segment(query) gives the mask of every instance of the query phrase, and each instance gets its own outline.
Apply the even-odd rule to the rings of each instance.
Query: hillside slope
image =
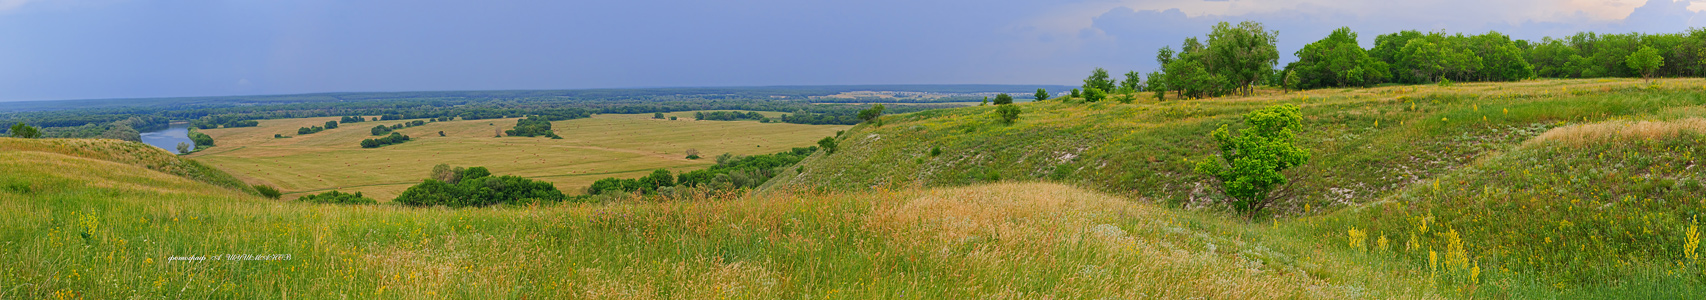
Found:
[[[106,139],[34,139],[0,138],[0,153],[25,152],[50,153],[111,162],[135,166],[252,194],[257,194],[253,187],[244,183],[226,172],[193,160],[185,159],[161,149],[141,143]]]
[[[1298,142],[1315,153],[1312,161],[1290,170],[1289,201],[1276,208],[1276,214],[1302,214],[1306,205],[1317,208],[1369,202],[1390,195],[1393,190],[1457,169],[1490,153],[1502,152],[1551,128],[1569,124],[1638,117],[1659,119],[1702,115],[1706,110],[1702,79],[1667,79],[1650,86],[1628,79],[1583,79],[1464,84],[1453,86],[1404,86],[1283,93],[1269,90],[1252,97],[1157,101],[1146,97],[1131,105],[1110,101],[1089,104],[1058,99],[1019,105],[1024,111],[1013,125],[999,123],[990,106],[938,110],[885,117],[881,126],[863,123],[838,138],[843,149],[833,154],[819,153],[803,162],[797,172],[786,172],[766,185],[767,190],[859,190],[873,187],[954,186],[1005,180],[1045,180],[1075,183],[1099,190],[1190,207],[1205,206],[1220,196],[1209,190],[1204,178],[1191,170],[1195,162],[1215,153],[1208,133],[1225,124],[1240,129],[1242,113],[1281,103],[1300,105],[1305,118]]]

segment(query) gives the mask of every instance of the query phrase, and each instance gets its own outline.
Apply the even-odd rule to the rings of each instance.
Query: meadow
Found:
[[[608,177],[630,178],[643,176],[659,168],[676,172],[700,169],[715,162],[709,159],[687,160],[685,150],[694,149],[707,159],[726,152],[736,155],[767,154],[809,145],[848,126],[763,123],[752,121],[693,121],[691,112],[676,112],[677,120],[653,119],[651,114],[603,114],[588,118],[552,122],[553,130],[565,139],[513,137],[494,138],[497,133],[514,127],[517,118],[433,122],[396,131],[413,138],[410,142],[365,150],[358,143],[371,137],[369,129],[377,125],[391,125],[415,120],[372,121],[342,124],[338,128],[305,135],[296,135],[296,128],[321,125],[338,117],[260,120],[260,126],[199,130],[215,138],[218,146],[188,156],[225,170],[251,183],[275,186],[286,193],[285,199],[332,190],[359,192],[384,202],[425,178],[432,166],[442,163],[458,166],[485,166],[497,174],[515,175],[550,182],[573,195],[594,181]],[[276,133],[289,138],[273,138]]]
[[[565,151],[579,146],[630,149],[655,155],[688,145],[625,136],[709,135],[643,115],[608,115],[553,124],[564,140],[489,137],[499,120],[438,122],[401,130],[421,140],[375,149],[392,155],[364,156],[356,144],[373,121],[286,139],[271,139],[271,133],[324,122],[313,119],[225,131],[219,146],[184,159],[132,143],[106,140],[0,140],[0,215],[0,259],[0,292],[0,298],[494,298],[658,299],[799,298],[856,299],[1077,298],[1100,299],[1669,299],[1706,297],[1699,218],[1706,208],[1699,157],[1706,157],[1706,80],[1580,79],[1298,91],[1260,90],[1257,96],[1120,103],[1057,99],[1018,105],[1025,111],[1013,125],[998,122],[991,107],[967,107],[889,116],[879,123],[847,127],[834,154],[819,151],[756,190],[713,195],[682,193],[587,203],[542,203],[465,208],[314,204],[268,199],[228,186],[245,172],[228,154],[283,152],[333,169],[320,174],[387,173],[421,179],[433,162],[394,156],[456,150],[501,174],[532,165],[530,146]],[[1298,142],[1315,153],[1309,164],[1289,170],[1289,196],[1272,210],[1250,219],[1229,210],[1188,166],[1213,152],[1207,132],[1224,124],[1237,128],[1243,112],[1275,104],[1302,105],[1305,118]],[[692,124],[753,128],[800,125],[705,121]],[[755,154],[781,150],[747,144]]]

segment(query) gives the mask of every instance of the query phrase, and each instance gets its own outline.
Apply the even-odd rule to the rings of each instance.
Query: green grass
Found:
[[[23,183],[29,187],[0,190],[0,227],[0,260],[12,262],[0,269],[0,298],[577,298],[581,299],[722,298],[949,299],[984,297],[1302,299],[1335,298],[1429,298],[1431,293],[1406,288],[1416,278],[1318,257],[1334,251],[1311,250],[1308,241],[1263,236],[1264,227],[1197,212],[1182,212],[1057,184],[1009,183],[976,187],[818,195],[780,193],[738,198],[475,209],[410,208],[396,205],[354,206],[278,202],[128,165],[41,151],[0,152],[0,182]],[[289,255],[289,260],[211,260],[213,255]],[[173,256],[209,256],[207,261],[170,261]]]
[[[324,123],[338,117],[264,120],[256,127],[201,130],[213,136],[220,146],[189,156],[232,173],[251,183],[276,186],[286,193],[285,199],[327,191],[359,192],[381,201],[389,201],[403,190],[423,180],[432,166],[441,163],[459,166],[488,166],[494,173],[521,176],[551,182],[567,193],[576,194],[594,181],[607,177],[638,178],[660,168],[677,172],[704,168],[715,161],[686,159],[685,149],[697,149],[704,158],[726,153],[741,155],[766,154],[806,145],[849,126],[742,122],[693,121],[686,119],[674,121],[651,119],[651,114],[605,115],[588,118],[553,122],[554,131],[565,139],[512,137],[494,138],[494,133],[513,128],[517,119],[466,120],[439,122],[396,130],[412,138],[410,142],[373,149],[360,148],[359,141],[373,137],[368,130],[376,125],[391,125],[413,120],[354,122],[324,132],[287,139],[272,138],[276,132],[293,137],[296,128]]]
[[[1558,80],[1311,91],[1228,98],[1140,103],[1030,103],[1015,125],[1000,124],[988,107],[969,107],[889,116],[881,127],[859,124],[843,134],[836,154],[815,154],[756,193],[718,197],[462,209],[324,205],[271,200],[148,168],[156,164],[95,146],[52,146],[55,140],[0,140],[0,215],[0,261],[17,262],[0,266],[0,298],[290,298],[908,298],[1202,298],[1219,299],[1422,298],[1577,299],[1698,298],[1706,294],[1696,218],[1706,210],[1699,158],[1706,155],[1706,103],[1700,79],[1667,79],[1654,86],[1618,80]],[[431,161],[418,162],[420,170],[394,171],[441,151],[482,151],[461,159],[516,160],[506,167],[525,172],[538,148],[569,152],[579,146],[661,152],[683,147],[654,137],[689,139],[714,132],[780,124],[651,120],[648,114],[554,123],[563,140],[478,137],[494,125],[447,122],[402,130],[412,136],[435,137],[440,125],[453,137],[386,147],[413,151],[349,153],[366,133],[332,131],[280,141],[261,129],[209,130],[232,140],[195,157],[243,175],[245,165],[283,159],[315,172],[423,177]],[[1225,210],[1189,166],[1212,152],[1206,133],[1253,109],[1280,103],[1303,105],[1305,121],[1299,142],[1316,153],[1311,163],[1287,172],[1294,182],[1275,216],[1246,220]],[[170,256],[289,253],[289,261],[163,261]],[[286,175],[305,170],[254,168]]]

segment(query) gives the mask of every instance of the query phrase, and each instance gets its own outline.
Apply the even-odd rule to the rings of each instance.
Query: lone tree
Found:
[[[865,122],[871,122],[878,119],[883,113],[886,108],[881,104],[874,104],[871,108],[862,110],[858,113],[858,117]],[[878,123],[876,124],[879,126],[882,124]]]
[[[19,138],[37,138],[40,134],[38,129],[20,122],[10,127],[10,133],[12,137]]]
[[[1656,49],[1643,45],[1639,50],[1629,55],[1625,61],[1627,66],[1640,72],[1644,79],[1649,83],[1655,72],[1664,65],[1663,58]]]
[[[1096,102],[1105,99],[1107,95],[1106,91],[1096,88],[1091,88],[1086,90],[1084,94],[1084,98],[1086,102]]]
[[[824,150],[826,155],[836,152],[838,145],[834,137],[825,137],[817,142],[819,146],[819,148]]]
[[[1049,95],[1045,89],[1041,88],[1039,88],[1034,96],[1036,101],[1041,101],[1049,99]]]
[[[997,95],[994,101],[994,104],[999,105],[1005,105],[1012,104],[1014,100],[1010,95],[1003,93]]]
[[[176,145],[176,149],[177,149],[179,154],[187,154],[190,152],[192,145],[188,143],[184,142],[181,142]]]
[[[1069,95],[1070,98],[1076,98],[1081,97],[1081,93],[1079,89],[1072,89]]]
[[[1005,124],[1012,124],[1018,117],[1022,110],[1016,105],[1000,105],[995,111]]]
[[[1239,136],[1233,136],[1225,125],[1211,133],[1220,148],[1219,160],[1203,160],[1195,166],[1196,171],[1211,176],[1224,194],[1233,199],[1234,208],[1252,217],[1258,212],[1267,207],[1277,198],[1273,191],[1288,182],[1280,171],[1306,163],[1311,155],[1309,151],[1293,144],[1294,132],[1300,125],[1301,119],[1298,106],[1285,104],[1260,109],[1244,116],[1247,127],[1240,130]]]
[[[1101,68],[1096,68],[1089,77],[1084,80],[1083,88],[1087,91],[1091,89],[1099,89],[1103,91],[1112,91],[1116,89],[1116,83],[1105,69]]]

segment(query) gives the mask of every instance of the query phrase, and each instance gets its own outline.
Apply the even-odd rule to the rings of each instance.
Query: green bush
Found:
[[[335,190],[316,195],[306,195],[296,200],[311,203],[334,204],[377,204],[376,200],[365,197],[359,192],[353,193],[343,193]]]
[[[1195,169],[1214,178],[1219,189],[1233,200],[1234,209],[1252,215],[1273,203],[1271,191],[1288,181],[1280,171],[1306,163],[1311,155],[1309,151],[1293,144],[1295,137],[1294,130],[1301,126],[1302,119],[1297,105],[1285,104],[1260,109],[1243,116],[1248,127],[1241,130],[1239,136],[1233,136],[1225,125],[1211,133],[1220,148],[1219,159],[1204,160],[1197,164]]]
[[[474,167],[461,170],[455,177],[460,179],[454,184],[434,179],[426,179],[421,183],[406,190],[393,201],[401,204],[413,206],[434,206],[441,205],[451,207],[484,206],[509,203],[532,203],[561,201],[568,198],[549,182],[537,181],[515,176],[493,176],[483,167]]]
[[[280,198],[282,194],[279,190],[270,186],[262,185],[254,185],[255,190],[261,195],[269,198],[276,199]]]

